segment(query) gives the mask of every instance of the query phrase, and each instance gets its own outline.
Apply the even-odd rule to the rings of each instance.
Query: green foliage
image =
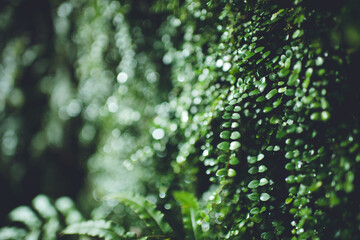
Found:
[[[345,96],[351,85],[355,75],[350,76],[346,74],[348,63],[345,51],[327,37],[339,23],[335,16],[340,13],[315,8],[301,1],[274,4],[267,1],[261,1],[246,4],[235,2],[206,4],[200,1],[186,2],[182,13],[174,13],[181,21],[185,34],[182,47],[168,49],[177,58],[173,60],[174,86],[182,90],[169,101],[174,103],[172,110],[178,119],[166,119],[178,121],[179,132],[170,136],[184,141],[168,143],[178,146],[180,151],[172,165],[174,170],[184,182],[181,188],[196,192],[200,187],[194,187],[194,181],[204,182],[205,176],[197,172],[199,164],[204,165],[210,181],[216,188],[208,188],[210,192],[197,192],[205,196],[205,215],[200,215],[198,221],[207,239],[249,239],[330,238],[339,237],[344,239],[353,237],[348,232],[358,233],[356,226],[348,227],[332,223],[326,219],[337,218],[335,214],[355,202],[354,193],[356,157],[359,153],[357,141],[359,134],[357,126],[359,111],[354,118],[342,110],[342,103],[349,103],[360,96],[353,92],[353,97]],[[348,138],[355,151],[340,149],[340,141]],[[344,221],[358,222],[356,214],[342,214]],[[185,74],[183,69],[192,69],[193,75],[181,81],[175,81]],[[191,52],[187,57],[181,54],[186,51]],[[346,162],[347,170],[339,167]]]
[[[201,233],[197,222],[199,218],[199,214],[200,206],[197,200],[194,195],[187,192],[179,191],[175,192],[174,191],[174,196],[177,201],[179,202],[182,212],[182,219],[183,221],[186,234],[186,239],[201,239]]]
[[[24,239],[28,240],[35,239],[58,239],[58,235],[64,226],[82,221],[83,218],[79,211],[75,208],[73,201],[67,197],[62,197],[56,200],[54,205],[46,195],[39,195],[32,200],[32,208],[28,206],[20,206],[16,208],[9,213],[9,217],[12,222],[18,225],[13,227],[4,227],[0,229],[0,239]]]
[[[34,152],[39,155],[50,145],[61,146],[64,142],[61,134],[68,120],[77,116],[82,119],[79,141],[86,146],[98,139],[96,152],[88,161],[88,190],[85,200],[92,196],[97,199],[115,192],[138,192],[134,195],[114,194],[99,204],[93,203],[92,220],[80,223],[71,218],[74,208],[59,204],[52,205],[44,195],[34,199],[33,208],[17,207],[9,216],[13,221],[25,223],[26,228],[3,227],[0,234],[4,239],[14,236],[53,239],[66,224],[65,234],[83,234],[102,238],[195,239],[356,239],[360,234],[360,207],[358,203],[360,150],[359,145],[359,127],[360,111],[355,105],[360,99],[357,83],[357,63],[359,59],[358,28],[349,19],[348,13],[358,22],[358,15],[350,8],[359,5],[352,0],[336,3],[320,1],[193,1],[113,1],[109,0],[83,1],[79,4],[69,0],[57,7],[56,27],[57,53],[66,47],[77,74],[64,74],[65,65],[55,69],[57,82],[50,84],[48,77],[41,81],[42,86],[52,85],[45,92],[52,102],[49,120],[33,142]],[[11,125],[11,118],[6,117],[9,130],[2,135],[2,155],[8,160],[15,156],[20,125]],[[24,58],[27,47],[18,37],[6,45],[7,52],[14,52],[14,59]],[[22,68],[3,57],[3,69]],[[21,105],[21,97],[12,101],[8,90],[4,102]],[[125,235],[133,229],[139,230],[137,237]],[[64,225],[58,219],[60,214],[66,218]],[[53,126],[57,126],[56,134],[49,134]],[[76,49],[76,54],[71,55],[69,49]],[[71,43],[65,40],[70,36],[74,37]],[[63,100],[62,91],[68,94]]]
[[[20,239],[25,239],[26,233],[27,232],[23,229],[22,229],[15,227],[4,227],[0,229],[0,239],[3,240]]]
[[[99,220],[95,221],[91,220],[85,222],[75,223],[71,225],[66,227],[62,232],[63,234],[74,235],[74,234],[79,235],[84,235],[102,238],[106,240],[127,239],[135,239],[135,233],[127,233],[125,234],[124,229],[119,226],[113,222],[109,221]]]
[[[111,199],[119,201],[130,208],[145,222],[147,227],[150,229],[152,233],[157,234],[168,234],[172,232],[172,230],[168,223],[163,221],[164,216],[160,211],[156,209],[156,205],[148,201],[144,197],[137,195],[133,195],[127,194],[120,193],[107,196],[106,199]]]

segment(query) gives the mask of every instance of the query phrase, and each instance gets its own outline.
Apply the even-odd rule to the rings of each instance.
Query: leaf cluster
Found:
[[[2,228],[0,236],[25,237],[32,236],[56,239],[56,232],[72,235],[76,234],[108,239],[315,239],[355,239],[359,235],[360,211],[357,199],[359,192],[359,110],[354,105],[360,96],[356,89],[358,50],[353,41],[349,50],[339,36],[338,26],[344,26],[343,15],[349,3],[334,11],[310,5],[305,0],[283,1],[162,1],[133,3],[126,1],[120,4],[103,0],[93,5],[83,2],[88,12],[78,16],[80,20],[75,39],[78,45],[83,42],[85,47],[78,47],[80,84],[79,97],[88,109],[95,104],[104,105],[94,119],[85,114],[88,127],[102,122],[99,149],[89,161],[92,189],[101,196],[109,192],[129,192],[124,190],[138,190],[139,194],[112,194],[105,198],[107,203],[94,209],[102,215],[87,221],[66,222],[66,227],[63,231],[57,218],[60,210],[55,203],[55,209],[43,195],[34,203],[34,208],[46,223],[41,223],[34,211],[26,207],[17,208],[10,215],[13,221],[23,221],[27,228]],[[130,209],[144,223],[135,235],[123,217],[127,210],[118,210],[119,203]],[[116,86],[116,92],[109,88],[82,97],[85,87],[95,83],[97,77],[109,80],[108,85]],[[170,82],[167,96],[158,97],[157,92],[166,81]],[[116,85],[104,75],[109,69],[117,73]],[[131,14],[147,12],[149,19],[138,18]],[[84,27],[89,20],[96,34]],[[146,39],[155,50],[148,50]],[[152,32],[157,32],[151,37],[142,37]],[[132,183],[131,187],[124,187],[124,182]],[[353,30],[352,39],[358,34]],[[135,174],[141,177],[133,181]],[[116,59],[122,59],[117,66]],[[124,175],[134,170],[133,174]]]

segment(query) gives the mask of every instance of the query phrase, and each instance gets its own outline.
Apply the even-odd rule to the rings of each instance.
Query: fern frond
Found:
[[[16,227],[2,227],[4,228],[0,228],[0,240],[7,240],[20,239],[24,239],[24,238],[26,235],[26,231],[23,229]]]
[[[57,200],[55,206],[46,195],[40,194],[33,199],[32,203],[32,207],[28,206],[20,206],[12,210],[9,214],[9,219],[15,223],[21,223],[23,227],[6,227],[0,228],[0,240],[7,239],[17,239],[36,240],[40,239],[53,240],[57,239],[57,235],[63,227],[61,218],[65,220],[65,224],[69,225],[75,222],[80,222],[83,218],[80,212],[76,209],[75,205],[71,199],[67,197],[62,197]]]
[[[58,213],[57,211],[50,200],[46,195],[42,194],[40,194],[33,199],[32,204],[34,208],[45,221],[43,226],[42,229],[43,234],[43,238],[49,240],[55,240],[56,238],[57,232],[59,232],[61,228]]]
[[[160,212],[160,211],[156,209],[156,205],[148,201],[143,197],[139,195],[126,194],[122,193],[113,194],[106,197],[106,199],[113,199],[118,201],[130,208],[145,222],[146,226],[150,228],[155,234],[168,234],[172,232],[172,230],[170,226],[167,222],[163,221],[164,214]]]
[[[48,197],[47,196],[43,194],[40,194],[34,198],[32,202],[32,204],[35,210],[45,219],[57,218],[58,217],[57,212],[55,208]]]
[[[24,224],[26,227],[26,235],[24,238],[20,238],[18,239],[34,240],[39,239],[41,232],[42,221],[37,215],[30,207],[26,206],[19,206],[11,211],[9,214],[9,217],[12,222],[18,222]],[[0,231],[0,237],[3,237],[3,233],[4,234],[9,232],[4,232]]]
[[[24,224],[29,230],[39,229],[42,223],[41,222],[41,221],[30,207],[26,206],[19,206],[11,211],[9,214],[9,218],[14,222],[20,222]]]
[[[77,209],[73,201],[73,200],[68,197],[60,197],[60,198],[56,200],[55,204],[56,208],[65,218],[66,225],[69,225],[74,223],[83,221],[84,220],[82,215],[78,209],[77,211]]]
[[[182,191],[176,191],[173,195],[177,201],[180,205],[182,211],[183,217],[183,222],[186,234],[186,239],[191,240],[195,240],[200,239],[200,231],[198,226],[197,223],[196,223],[199,211],[199,204],[195,196],[192,194],[188,192]]]
[[[134,239],[135,236],[130,237],[125,235],[125,230],[121,227],[115,223],[111,221],[99,220],[90,220],[85,222],[75,223],[70,225],[64,229],[62,233],[68,235],[85,235],[95,237],[103,238],[106,240],[130,239]]]

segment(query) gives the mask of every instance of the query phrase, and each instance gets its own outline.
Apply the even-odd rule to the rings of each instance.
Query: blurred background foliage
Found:
[[[80,191],[90,191],[84,195],[84,202],[93,194],[133,189],[141,193],[148,192],[140,181],[152,181],[154,173],[149,168],[153,167],[151,161],[154,150],[148,144],[156,127],[151,125],[155,114],[166,114],[167,108],[166,103],[162,104],[171,88],[169,68],[162,63],[164,48],[159,36],[151,33],[157,30],[165,17],[160,14],[151,15],[148,11],[152,3],[147,1],[138,1],[135,7],[125,2],[121,4],[117,1],[22,1],[8,2],[4,0],[1,4],[1,88],[1,187],[4,196],[1,200],[2,217],[14,206],[28,202],[40,192],[56,197],[65,195],[77,198]],[[163,138],[164,132],[160,129],[153,134],[157,139]],[[149,171],[143,171],[134,165],[145,166]],[[153,45],[157,46],[155,51]]]
[[[356,239],[359,234],[360,215],[357,197],[359,193],[359,108],[355,106],[360,100],[357,68],[360,56],[360,7],[358,1],[257,1],[124,0],[10,1],[0,2],[0,151],[1,225],[8,223],[7,214],[18,205],[51,205],[43,194],[54,200],[62,196],[70,196],[87,219],[114,219],[127,229],[141,233],[145,227],[126,208],[111,201],[97,201],[107,194],[117,192],[136,192],[157,205],[181,240],[189,232],[181,226],[180,210],[173,197],[174,190],[182,190],[194,194],[202,207],[196,219],[203,239],[288,239],[292,236],[299,239]],[[73,204],[70,199],[61,198],[55,202],[57,209]],[[83,219],[78,212],[74,219]]]

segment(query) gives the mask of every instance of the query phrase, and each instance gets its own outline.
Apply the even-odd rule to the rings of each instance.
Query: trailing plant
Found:
[[[53,207],[46,197],[40,196],[41,204],[34,204],[34,209],[19,207],[23,214],[10,213],[10,219],[26,223],[24,227],[6,227],[1,229],[0,236],[55,239],[61,231],[66,236],[76,234],[111,239],[358,239],[360,218],[357,197],[359,193],[359,127],[360,111],[355,105],[360,99],[357,81],[357,65],[360,48],[359,42],[360,30],[353,22],[359,23],[359,14],[354,12],[359,3],[353,0],[335,3],[322,1],[310,2],[305,0],[283,1],[242,1],[238,0],[220,1],[185,0],[155,1],[126,1],[96,0],[77,3],[67,1],[58,7],[58,36],[61,46],[66,46],[65,36],[74,36],[76,70],[77,88],[65,87],[61,89],[76,89],[76,93],[68,97],[66,110],[60,102],[52,107],[50,122],[65,124],[67,118],[78,116],[82,119],[80,138],[84,145],[98,139],[96,152],[88,161],[88,191],[82,198],[86,204],[94,207],[89,221],[62,222],[60,216],[64,215],[57,206]],[[3,154],[10,158],[15,155],[14,147],[14,131],[3,134]],[[59,85],[54,85],[48,93],[52,98],[56,98]],[[61,22],[71,23],[76,23],[74,28],[61,28]],[[18,58],[26,48],[20,44]],[[58,78],[62,79],[62,69],[57,69]],[[92,196],[101,201],[89,203]],[[59,137],[50,138],[57,143],[61,142]],[[136,192],[136,194],[120,194],[115,192]],[[9,44],[8,49],[18,49],[14,45]],[[37,147],[39,155],[45,147]]]

